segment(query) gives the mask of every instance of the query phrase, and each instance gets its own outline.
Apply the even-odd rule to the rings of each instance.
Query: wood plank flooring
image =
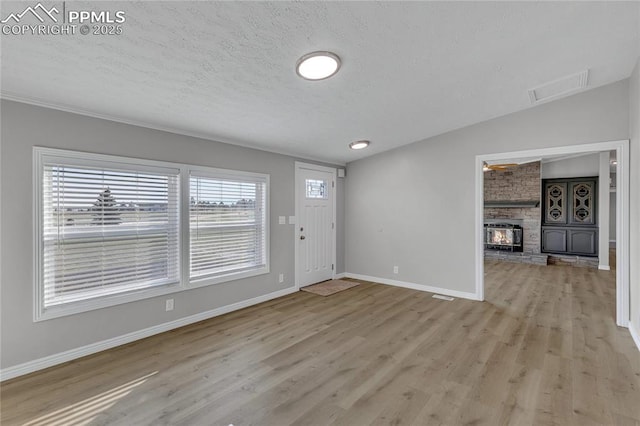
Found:
[[[541,425],[640,424],[640,355],[627,331],[615,326],[614,272],[563,266],[540,266],[487,261],[485,303],[457,299],[451,302],[434,299],[427,293],[370,283],[325,298],[301,292],[3,383],[1,387],[1,425],[64,425],[75,424],[108,425],[383,425],[530,424]]]

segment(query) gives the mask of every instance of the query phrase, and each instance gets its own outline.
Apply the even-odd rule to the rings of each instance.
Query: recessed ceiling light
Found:
[[[369,146],[370,145],[370,141],[366,140],[359,140],[361,141],[356,141],[349,144],[349,147],[353,150],[358,150],[363,149]]]
[[[328,78],[334,75],[340,69],[341,63],[340,59],[336,54],[325,51],[316,51],[302,56],[297,62],[296,67],[296,71],[299,76],[308,80],[320,80]]]

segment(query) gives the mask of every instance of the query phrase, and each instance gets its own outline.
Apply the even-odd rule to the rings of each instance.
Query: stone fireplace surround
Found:
[[[541,214],[539,202],[541,201],[541,169],[539,161],[508,168],[504,170],[488,171],[484,173],[484,202],[537,201],[538,207],[493,207],[484,209],[485,223],[491,222],[496,223],[501,219],[506,223],[517,223],[523,227],[523,254],[540,254],[540,222]]]

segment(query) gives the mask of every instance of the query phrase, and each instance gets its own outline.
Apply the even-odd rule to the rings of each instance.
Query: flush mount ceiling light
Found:
[[[296,67],[296,71],[299,76],[308,80],[322,80],[330,77],[337,73],[340,68],[341,64],[340,58],[336,54],[326,51],[316,51],[302,56],[297,62]]]
[[[359,140],[361,141],[356,141],[349,144],[349,148],[353,150],[358,150],[363,149],[369,146],[370,145],[370,141],[366,140]]]

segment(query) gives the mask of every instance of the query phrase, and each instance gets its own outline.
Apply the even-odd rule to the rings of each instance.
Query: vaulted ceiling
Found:
[[[74,9],[122,10],[127,14],[121,35],[26,36],[6,35],[1,36],[1,96],[30,102],[308,158],[343,163],[498,116],[532,107],[527,89],[589,68],[589,89],[629,77],[639,52],[639,2],[218,2],[72,2]],[[318,50],[330,50],[342,57],[341,72],[326,81],[306,81],[296,75],[295,62],[301,55]],[[349,151],[348,142],[366,138],[373,142],[367,150]],[[25,3],[2,2],[1,17],[24,7]]]

